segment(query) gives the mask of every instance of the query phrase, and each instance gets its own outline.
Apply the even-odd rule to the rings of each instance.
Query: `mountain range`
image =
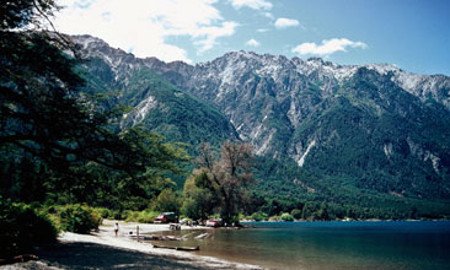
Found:
[[[258,161],[255,173],[258,179],[255,189],[263,195],[281,200],[300,199],[355,204],[371,207],[391,207],[397,203],[417,207],[428,207],[426,211],[450,212],[447,206],[450,201],[450,77],[442,75],[422,75],[411,73],[390,64],[340,65],[318,58],[302,59],[295,57],[290,59],[281,55],[260,54],[244,51],[230,52],[209,62],[190,65],[179,61],[166,63],[155,58],[140,59],[120,49],[111,48],[106,42],[94,37],[83,35],[70,37],[79,48],[83,61],[83,71],[87,82],[85,91],[103,96],[105,106],[112,107],[119,105],[128,107],[121,121],[121,127],[140,125],[164,135],[170,140],[185,142],[193,154],[198,143],[207,142],[216,145],[225,140],[238,140],[251,143]]]

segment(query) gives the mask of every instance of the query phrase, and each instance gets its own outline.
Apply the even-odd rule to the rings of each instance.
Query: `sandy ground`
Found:
[[[40,259],[39,261],[32,261],[10,265],[1,266],[0,270],[37,269],[35,270],[48,269],[56,270],[61,269],[200,269],[262,269],[261,267],[252,265],[231,262],[211,257],[201,256],[195,254],[195,252],[188,252],[165,249],[155,249],[151,244],[138,242],[128,236],[130,232],[136,233],[136,226],[139,226],[140,233],[155,233],[169,230],[169,226],[165,224],[149,224],[129,223],[119,222],[119,236],[115,237],[114,232],[113,221],[106,220],[100,228],[98,232],[87,235],[76,234],[67,232],[60,235],[59,240],[59,244],[51,248],[40,249],[36,253]],[[191,230],[196,228],[182,226],[182,230]]]

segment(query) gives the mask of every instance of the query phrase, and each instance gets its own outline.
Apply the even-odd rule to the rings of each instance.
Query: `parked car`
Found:
[[[159,215],[159,216],[155,218],[154,223],[169,223],[173,222],[178,223],[178,216],[173,212],[164,212]]]
[[[208,227],[219,227],[221,226],[220,221],[216,220],[208,220],[205,225]]]

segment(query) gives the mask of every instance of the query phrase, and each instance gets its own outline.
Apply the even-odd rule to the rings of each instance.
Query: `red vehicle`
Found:
[[[154,223],[169,223],[173,222],[176,223],[178,222],[178,218],[176,214],[173,212],[162,212],[154,221]]]
[[[221,225],[219,221],[217,220],[208,220],[205,225],[208,227],[220,227]]]

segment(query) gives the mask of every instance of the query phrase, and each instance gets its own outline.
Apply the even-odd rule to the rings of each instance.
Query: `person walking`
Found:
[[[115,236],[117,237],[118,236],[119,226],[118,222],[116,222],[114,228]]]

